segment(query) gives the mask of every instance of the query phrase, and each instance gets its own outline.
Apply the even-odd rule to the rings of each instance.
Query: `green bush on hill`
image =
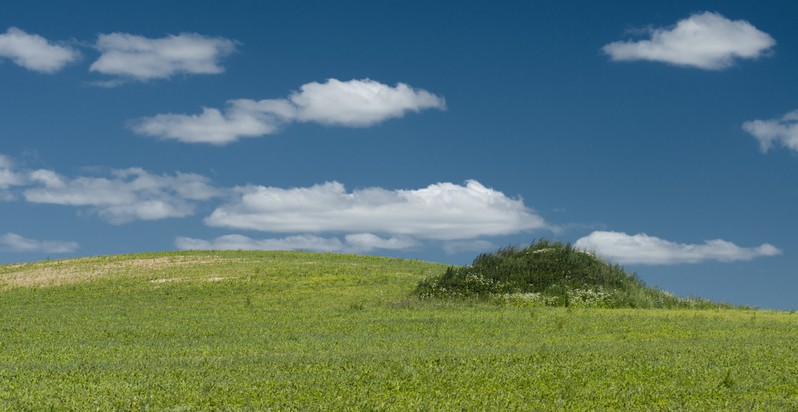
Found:
[[[506,247],[492,253],[481,253],[470,266],[450,267],[441,275],[422,279],[414,292],[421,297],[443,297],[487,299],[503,304],[530,306],[548,306],[660,308],[706,308],[727,306],[696,298],[679,298],[667,292],[648,287],[634,274],[629,274],[619,265],[606,262],[592,254],[574,248],[569,244],[541,239],[524,248]]]

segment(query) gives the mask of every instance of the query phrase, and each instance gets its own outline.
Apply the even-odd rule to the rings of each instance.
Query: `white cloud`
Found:
[[[0,34],[0,58],[9,58],[16,64],[30,70],[45,73],[53,73],[59,71],[67,64],[79,58],[79,53],[71,48],[52,44],[46,38],[33,34],[29,34],[15,27],[11,27],[4,34]]]
[[[752,135],[759,141],[761,150],[766,153],[776,142],[791,150],[798,151],[798,109],[786,114],[779,119],[765,120],[756,120],[745,122],[742,127],[746,131]]]
[[[267,239],[257,240],[241,235],[225,235],[214,239],[210,241],[185,237],[178,237],[176,240],[176,246],[182,250],[299,250],[333,252],[339,252],[344,249],[344,245],[339,239],[333,238],[329,239],[311,235],[294,236],[277,239]]]
[[[209,241],[205,240],[186,237],[178,237],[175,242],[178,249],[185,250],[296,250],[330,252],[357,253],[367,252],[376,249],[404,249],[415,246],[416,242],[411,240],[395,238],[384,239],[368,233],[346,235],[343,240],[334,237],[328,238],[312,235],[300,235],[281,238],[259,239],[253,239],[239,234],[221,236]]]
[[[68,253],[76,251],[80,245],[77,242],[71,241],[60,241],[46,240],[42,241],[29,239],[13,233],[8,233],[0,237],[0,250],[7,252],[49,253]]]
[[[440,183],[416,190],[387,190],[380,188],[368,188],[347,192],[342,184],[335,182],[304,188],[287,189],[259,186],[238,187],[239,196],[228,203],[217,208],[204,222],[211,226],[285,233],[309,233],[332,232],[355,233],[386,233],[396,236],[441,240],[459,240],[516,233],[548,227],[546,222],[519,199],[509,198],[502,193],[486,187],[472,179],[463,186],[450,183]]]
[[[277,132],[282,125],[293,122],[313,122],[322,124],[352,127],[366,127],[393,118],[401,117],[408,112],[418,112],[425,109],[445,109],[445,100],[423,89],[415,89],[401,82],[393,87],[368,79],[343,82],[330,78],[326,83],[311,82],[300,87],[300,91],[292,93],[287,99],[267,99],[258,101],[247,99],[230,100],[225,111],[205,107],[199,115],[163,114],[143,118],[133,122],[131,126],[136,133],[190,143],[206,143],[224,145],[246,137],[257,137]]]
[[[312,82],[301,86],[301,91],[292,93],[289,98],[290,103],[296,107],[296,118],[301,121],[317,122],[325,124],[355,127],[369,126],[391,118],[401,117],[408,111],[418,112],[423,109],[432,108],[445,109],[445,100],[425,90],[418,90],[399,82],[394,88],[369,79],[344,82],[331,78],[325,83]]]
[[[0,155],[0,189],[7,189],[12,186],[17,186],[23,184],[24,181],[24,177],[15,171],[13,162],[7,157],[1,154]]]
[[[161,114],[132,122],[132,128],[136,133],[176,140],[187,143],[205,143],[219,145],[227,144],[246,137],[258,137],[276,132],[283,118],[267,109],[267,101],[257,102],[250,100],[236,100],[228,102],[228,109],[223,113],[217,109],[205,107],[200,115]]]
[[[220,64],[221,59],[235,51],[235,42],[227,39],[208,37],[193,33],[183,33],[155,39],[125,33],[99,34],[96,46],[102,55],[90,66],[90,71],[142,81],[167,78],[179,73],[194,74],[216,74],[225,71]]]
[[[14,169],[14,165],[11,159],[1,154],[0,155],[0,201],[12,201],[17,197],[9,190],[11,187],[23,185],[26,181],[25,176]]]
[[[682,66],[687,66],[710,70],[717,70],[732,66],[736,59],[754,59],[761,56],[776,43],[772,37],[756,28],[745,20],[730,20],[717,13],[704,12],[679,21],[674,27],[666,29],[653,29],[649,40],[616,42],[605,45],[602,50],[615,61],[644,60],[662,62]]]
[[[600,256],[621,264],[639,264],[656,265],[690,263],[697,263],[710,260],[727,262],[751,260],[757,257],[778,255],[782,252],[773,245],[765,244],[752,248],[740,247],[730,242],[718,239],[706,241],[702,244],[680,244],[644,234],[630,235],[624,233],[603,231],[594,231],[589,235],[578,240],[575,244],[576,248],[593,252]]]
[[[38,170],[30,173],[31,184],[37,184],[41,186],[24,190],[24,198],[30,202],[88,207],[104,219],[115,224],[127,223],[136,220],[154,220],[172,217],[183,217],[193,214],[196,202],[210,199],[221,194],[219,190],[209,185],[208,179],[200,175],[179,173],[173,176],[151,174],[139,168],[113,170],[110,177],[88,177],[66,178],[48,170]]]
[[[357,251],[370,251],[375,249],[396,250],[402,250],[419,246],[418,242],[408,237],[399,237],[383,238],[370,233],[358,233],[356,234],[349,234],[345,236],[345,240],[352,250]]]

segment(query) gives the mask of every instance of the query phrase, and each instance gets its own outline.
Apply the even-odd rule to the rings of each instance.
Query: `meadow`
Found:
[[[510,305],[479,299],[420,298],[413,293],[420,280],[446,272],[446,265],[375,257],[294,252],[201,251],[123,255],[0,265],[0,410],[559,410],[798,410],[798,314],[738,308],[690,309],[615,309]]]

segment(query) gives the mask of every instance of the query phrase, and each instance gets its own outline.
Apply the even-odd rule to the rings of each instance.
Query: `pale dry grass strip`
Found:
[[[205,279],[205,281],[210,282],[218,282],[223,281],[227,279],[226,277],[212,277]]]
[[[178,267],[196,266],[238,261],[243,260],[230,258],[207,256],[161,256],[149,258],[141,257],[126,258],[122,257],[98,257],[45,261],[33,263],[0,266],[0,287],[6,289],[12,287],[34,287],[55,286],[83,282],[103,278],[118,276],[136,277],[150,275],[155,271]]]
[[[148,282],[158,284],[165,283],[181,282],[185,280],[184,278],[164,278],[160,279],[154,279]]]

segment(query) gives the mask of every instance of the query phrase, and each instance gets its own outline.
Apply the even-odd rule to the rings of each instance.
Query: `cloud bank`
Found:
[[[426,239],[443,240],[460,240],[488,236],[496,236],[546,228],[546,222],[519,199],[509,198],[502,193],[486,187],[472,179],[463,186],[450,183],[440,183],[416,190],[388,190],[380,188],[367,188],[349,192],[337,181],[309,187],[285,189],[276,187],[250,186],[236,188],[237,197],[216,209],[205,221],[210,226],[280,233],[311,233],[332,232],[355,233],[380,233]]]
[[[198,205],[216,202],[216,207],[204,220],[206,226],[286,234],[282,237],[256,239],[240,234],[230,234],[209,240],[178,236],[174,244],[181,249],[216,249],[305,250],[359,253],[375,250],[404,250],[425,247],[440,247],[447,253],[489,249],[494,246],[485,238],[553,228],[519,198],[511,198],[472,179],[461,185],[450,183],[437,183],[418,189],[391,190],[373,187],[349,191],[339,182],[330,182],[309,187],[283,188],[251,185],[228,188],[215,188],[206,177],[191,173],[155,174],[140,168],[111,169],[94,176],[68,177],[47,169],[17,170],[8,157],[0,155],[0,195],[8,194],[8,201],[20,198],[31,203],[71,206],[95,215],[112,224],[122,224],[135,221],[185,217],[195,214]]]
[[[606,45],[601,49],[615,61],[624,61],[645,60],[710,70],[717,70],[727,68],[733,65],[736,59],[757,59],[777,43],[770,35],[759,30],[745,20],[730,20],[717,13],[706,12],[692,15],[685,19],[678,21],[674,27],[666,29],[659,28],[650,30],[651,37],[647,40],[614,42]]]
[[[49,253],[68,253],[76,251],[79,247],[79,243],[72,241],[60,241],[46,240],[42,241],[30,239],[13,233],[8,233],[0,236],[0,251],[7,252]]]
[[[140,220],[153,220],[193,215],[197,201],[204,201],[220,195],[220,191],[210,186],[207,178],[195,174],[155,175],[139,168],[112,170],[110,177],[86,177],[68,178],[48,170],[37,170],[29,174],[30,184],[40,186],[24,190],[24,197],[29,202],[87,207],[91,211],[110,223],[119,224]]]
[[[11,27],[4,34],[0,34],[0,58],[9,58],[16,64],[29,70],[44,73],[54,73],[62,69],[65,65],[78,59],[80,54],[71,48],[53,44],[43,37],[33,34],[29,34],[18,28]]]
[[[277,132],[282,125],[294,122],[312,122],[327,125],[351,127],[366,127],[394,118],[402,117],[406,112],[419,112],[426,109],[445,109],[445,100],[423,89],[415,89],[401,82],[393,87],[369,79],[342,81],[331,79],[324,83],[313,82],[301,86],[300,91],[292,93],[287,98],[259,100],[241,99],[228,101],[224,111],[213,108],[204,108],[200,114],[193,115],[175,114],[160,114],[131,122],[132,129],[139,134],[191,143],[203,143],[222,145],[234,142],[242,138],[263,136]]]
[[[751,260],[758,257],[779,255],[782,251],[772,245],[766,244],[752,248],[744,248],[727,241],[718,239],[707,241],[703,244],[680,244],[644,234],[629,235],[624,233],[603,231],[596,231],[576,241],[575,247],[584,250],[594,252],[598,255],[621,264],[669,265],[667,264],[699,263],[705,261],[716,261],[727,262]]]
[[[769,151],[773,145],[777,143],[793,151],[798,151],[798,110],[794,110],[777,119],[765,120],[756,120],[745,122],[742,126],[744,130],[753,136],[759,141],[760,147],[763,152]]]
[[[220,63],[222,59],[235,51],[235,42],[229,39],[208,37],[193,33],[184,33],[153,39],[137,35],[123,33],[99,34],[96,46],[102,55],[90,66],[90,71],[132,80],[144,81],[168,78],[176,74],[215,74],[223,72],[224,68]]]
[[[254,239],[239,234],[221,236],[209,241],[205,240],[186,237],[178,237],[175,242],[177,248],[183,250],[293,250],[346,253],[363,253],[378,249],[397,250],[415,247],[419,244],[411,239],[393,238],[384,238],[368,233],[345,235],[343,240],[335,237],[328,238],[312,235],[305,235],[291,236],[282,238]]]

